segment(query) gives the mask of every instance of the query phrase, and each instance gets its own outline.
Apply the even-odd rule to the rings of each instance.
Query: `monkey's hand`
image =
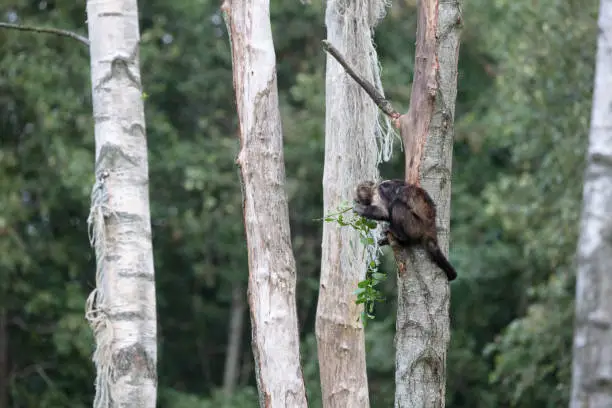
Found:
[[[384,208],[371,205],[366,205],[359,203],[354,203],[353,209],[357,214],[361,216],[372,220],[381,221],[389,221],[389,215],[388,211]]]
[[[367,212],[367,207],[369,207],[365,205],[357,202],[354,202],[353,209],[354,212],[361,216],[365,216]]]

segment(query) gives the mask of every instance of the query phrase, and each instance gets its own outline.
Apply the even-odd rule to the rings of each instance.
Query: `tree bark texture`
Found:
[[[87,11],[90,45],[93,108],[95,127],[95,163],[96,183],[93,188],[90,221],[95,244],[97,263],[96,289],[90,298],[88,317],[96,338],[96,350],[93,355],[97,370],[95,407],[155,408],[156,404],[157,384],[156,303],[149,203],[147,147],[145,128],[143,99],[139,65],[139,25],[137,0],[88,0]]]
[[[299,341],[295,293],[296,289],[296,268],[291,243],[287,198],[284,190],[285,176],[282,132],[278,98],[274,48],[270,23],[269,0],[226,0],[223,6],[229,30],[232,51],[234,83],[239,118],[241,148],[237,161],[240,167],[243,186],[244,219],[248,248],[249,273],[248,294],[252,327],[252,342],[261,407],[306,407],[307,403],[299,353]]]
[[[400,132],[405,145],[406,159],[406,182],[423,185],[436,203],[439,245],[447,254],[450,219],[450,198],[454,116],[456,95],[461,13],[459,1],[419,0],[415,70],[409,111],[400,117]],[[394,247],[398,270],[398,304],[395,342],[396,346],[396,385],[395,408],[440,408],[445,406],[446,366],[447,347],[450,339],[449,315],[450,288],[445,274],[429,260],[422,249],[407,250]]]
[[[583,195],[583,206],[581,220],[581,229],[577,251],[576,311],[573,356],[572,390],[570,408],[597,408],[612,407],[612,217],[612,0],[600,0],[598,43],[591,122]]]
[[[360,280],[364,279],[366,270],[363,246],[356,231],[333,223],[323,223],[321,271],[316,323],[316,332],[323,407],[369,407],[369,401],[365,353],[364,332],[360,317],[363,306],[355,304],[356,297],[354,293]],[[377,161],[378,151],[375,136],[378,114],[378,108],[356,82],[351,79],[333,57],[328,54],[326,69],[326,112],[325,157],[323,183],[324,215],[334,212],[343,201],[351,201],[358,181],[378,179]],[[369,6],[375,1],[341,1],[329,0],[327,4],[326,20],[328,42],[345,48],[340,50],[354,69],[370,82],[375,83],[372,66],[366,53],[371,46]]]

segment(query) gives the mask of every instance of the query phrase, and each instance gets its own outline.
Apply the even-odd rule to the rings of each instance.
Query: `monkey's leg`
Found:
[[[387,232],[392,234],[395,240],[399,242],[401,244],[407,244],[409,241],[409,235],[405,234],[402,227],[391,223],[388,228]]]
[[[391,240],[402,246],[409,245],[409,241],[401,240],[406,237],[404,235],[400,230],[390,228],[392,226],[388,226],[383,232],[383,237],[378,240],[378,245],[382,247],[383,246],[391,245]]]
[[[384,231],[384,236],[380,239],[378,241],[378,245],[382,247],[383,246],[392,245],[392,241],[402,246],[407,245],[409,244],[400,240],[388,229]]]

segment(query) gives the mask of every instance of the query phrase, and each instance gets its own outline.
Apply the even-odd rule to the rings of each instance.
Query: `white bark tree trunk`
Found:
[[[578,246],[577,261],[576,308],[573,361],[572,390],[570,404],[571,408],[604,408],[612,407],[612,204],[612,0],[600,0],[598,43],[590,133],[584,184],[581,230]]]
[[[461,16],[459,1],[420,0],[419,4],[414,78],[409,110],[400,119],[400,130],[404,143],[406,155],[406,180],[411,183],[420,183],[429,192],[436,204],[439,245],[447,255],[449,239],[451,177],[455,105],[457,88],[457,69]],[[450,286],[445,274],[426,257],[422,249],[407,251],[394,248],[398,265],[398,304],[395,342],[396,346],[396,385],[395,408],[443,408],[445,404],[446,370],[447,347],[450,339],[449,314]]]
[[[91,211],[89,220],[97,257],[96,287],[89,300],[87,317],[94,331],[96,342],[94,357],[97,371],[95,407],[155,408],[157,391],[156,304],[149,207],[147,150],[142,93],[139,66],[139,33],[137,0],[88,0],[87,7],[91,62],[93,110],[95,125],[95,163],[96,181],[92,193]]]
[[[249,275],[248,297],[252,326],[252,342],[261,407],[306,407],[307,403],[299,352],[299,340],[295,294],[296,288],[296,269],[291,242],[287,198],[284,190],[285,178],[283,142],[275,66],[275,54],[272,36],[268,0],[226,0],[222,7],[229,27],[233,63],[234,83],[239,118],[241,147],[237,162],[240,166],[243,185],[244,219],[248,247]]]
[[[338,407],[369,407],[369,402],[363,326],[359,318],[364,306],[355,304],[357,283],[365,278],[366,262],[363,256],[364,248],[356,231],[333,223],[324,223],[323,230],[321,272],[316,323],[316,332],[323,407],[329,408]],[[378,179],[377,163],[378,151],[376,140],[378,109],[370,98],[332,56],[328,54],[326,70],[326,113],[325,158],[323,182],[324,194],[324,214],[332,213],[344,201],[352,201],[356,185],[361,181]],[[372,44],[371,29],[377,21],[385,4],[377,0],[328,0],[326,14],[327,40],[339,49],[354,70],[371,83],[378,83],[376,52]]]

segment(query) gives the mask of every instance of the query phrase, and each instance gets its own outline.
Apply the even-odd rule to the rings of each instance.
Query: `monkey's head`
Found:
[[[359,183],[356,189],[356,194],[355,201],[360,204],[367,205],[371,205],[374,196],[376,185],[375,181],[365,181],[360,183]]]
[[[404,180],[395,179],[391,180],[385,180],[378,183],[371,181],[365,181],[358,184],[356,191],[356,196],[355,201],[360,204],[365,205],[387,206],[394,198],[401,194],[405,184]]]
[[[378,184],[378,192],[381,200],[386,204],[390,202],[399,195],[401,194],[406,184],[403,180],[394,179],[392,180],[384,180]]]

